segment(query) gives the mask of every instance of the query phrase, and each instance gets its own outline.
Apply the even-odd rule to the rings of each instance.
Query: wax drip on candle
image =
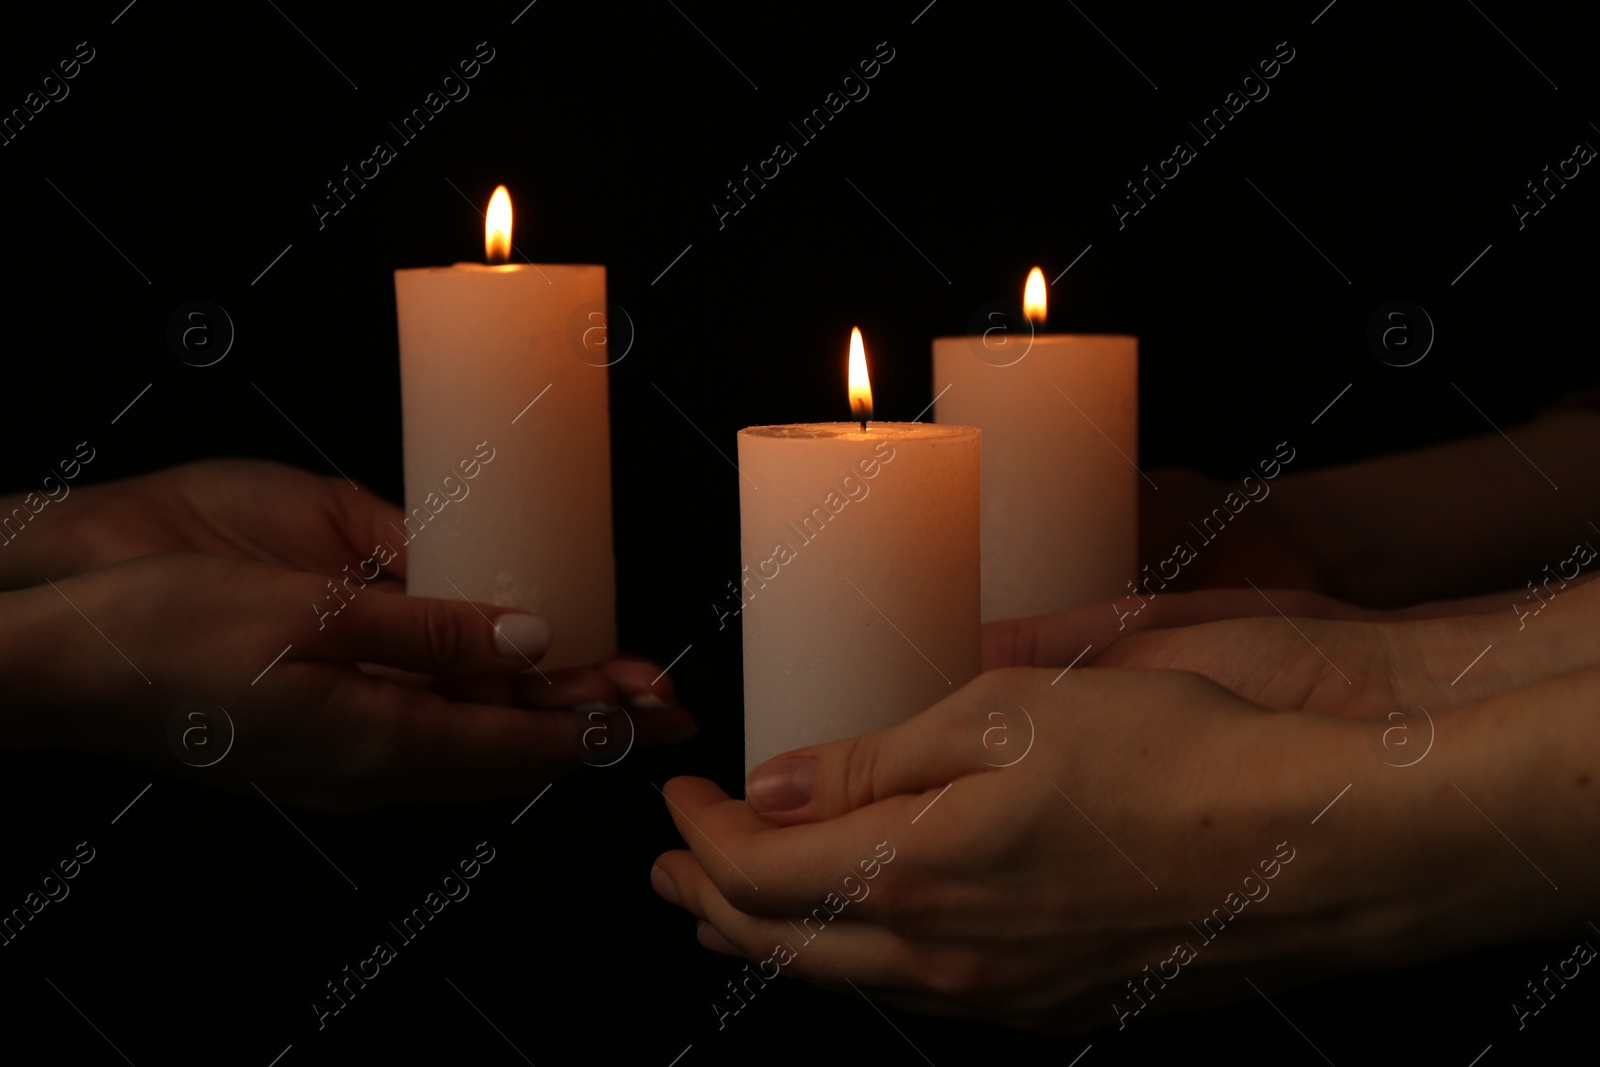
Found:
[[[867,431],[867,421],[872,417],[872,399],[862,336],[858,327],[853,327],[849,346],[848,369],[848,392],[853,415],[860,420],[860,425],[863,432]]]

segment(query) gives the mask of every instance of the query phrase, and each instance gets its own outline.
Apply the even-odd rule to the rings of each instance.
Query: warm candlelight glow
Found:
[[[1025,317],[1032,323],[1043,324],[1046,318],[1046,285],[1041,268],[1035,266],[1030,272],[1026,280],[1023,302]]]
[[[848,368],[848,385],[851,408],[854,417],[862,422],[864,430],[865,422],[872,417],[872,399],[862,336],[858,327],[853,327],[850,342]]]
[[[485,235],[486,261],[491,264],[507,262],[511,255],[512,209],[508,191],[504,185],[499,185],[493,193],[486,216]]]

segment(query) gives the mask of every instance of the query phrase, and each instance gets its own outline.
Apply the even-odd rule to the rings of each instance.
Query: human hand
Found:
[[[197,552],[231,556],[333,575],[372,556],[375,545],[396,542],[403,511],[367,490],[358,490],[342,478],[324,477],[283,464],[245,459],[216,459],[191,463],[131,478],[78,488],[48,506],[1,559],[0,588],[18,588],[103,568],[141,556],[179,552]],[[383,572],[391,578],[404,579],[404,548]]]
[[[380,569],[377,577],[363,581],[362,590],[403,591],[407,568],[402,510],[368,490],[356,488],[342,478],[325,477],[283,464],[245,459],[220,459],[195,462],[128,479],[75,489],[39,516],[50,521],[49,537],[18,538],[0,560],[0,588],[21,588],[156,554],[194,552],[229,556],[319,573],[336,582],[341,572],[356,574],[368,562]],[[371,673],[431,689],[453,699],[548,708],[606,704],[653,698],[674,704],[671,683],[654,664],[632,657],[619,657],[595,665],[535,673],[537,683],[500,676],[432,678],[380,666],[368,666]],[[307,603],[329,603],[323,587]],[[375,553],[377,545],[394,545],[394,553]]]
[[[1600,583],[1576,585],[1548,607],[1535,639],[1523,636],[1526,625],[1509,595],[1430,604],[1404,610],[1365,609],[1303,590],[1222,589],[1158,595],[1119,629],[1117,615],[1105,604],[1077,612],[989,623],[983,630],[985,669],[1013,666],[1064,667],[1068,664],[1186,670],[1199,673],[1267,708],[1366,716],[1392,713],[1398,708],[1445,709],[1495,695],[1599,661],[1590,636],[1600,616]]]
[[[760,981],[782,973],[914,1011],[978,1016],[1029,1029],[1079,1032],[1152,1014],[1235,999],[1352,970],[1425,962],[1479,944],[1556,932],[1581,920],[1583,894],[1600,884],[1600,859],[1571,845],[1597,821],[1584,795],[1586,757],[1600,732],[1589,709],[1600,694],[1600,670],[1567,676],[1463,710],[1450,746],[1403,773],[1373,757],[1363,724],[1342,717],[1268,711],[1190,673],[1088,669],[1058,679],[1048,670],[989,671],[937,706],[888,731],[788,753],[752,772],[746,804],[701,779],[677,778],[664,788],[672,816],[692,850],[664,853],[651,877],[658,892],[698,916],[701,945],[748,961]],[[1024,708],[1035,732],[1026,755],[1001,761],[987,741],[997,713],[1020,729]],[[1539,727],[1508,746],[1504,724],[1539,708]],[[1539,860],[1526,867],[1507,851],[1496,825]],[[1545,871],[1570,892],[1552,895]]]
[[[15,700],[1,725],[10,747],[92,749],[242,792],[254,783],[286,803],[346,810],[405,800],[466,800],[523,793],[580,763],[575,737],[593,724],[570,713],[508,707],[512,699],[534,704],[570,703],[558,675],[547,681],[529,667],[548,647],[549,629],[532,616],[493,606],[375,592],[361,594],[320,630],[307,604],[322,594],[322,577],[227,557],[180,554],[144,557],[47,585],[5,594],[5,677]],[[602,681],[624,693],[639,747],[675,740],[694,731],[689,714],[671,705],[671,684],[650,684],[640,661],[612,661]],[[176,710],[193,699],[225,708],[236,735],[226,757],[208,768],[185,768],[167,747],[167,725]],[[377,676],[357,664],[436,677],[479,689],[469,700]]]

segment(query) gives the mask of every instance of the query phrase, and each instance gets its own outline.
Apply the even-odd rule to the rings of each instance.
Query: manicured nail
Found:
[[[664,899],[671,904],[681,906],[681,900],[674,884],[671,879],[663,869],[658,866],[653,866],[650,877],[653,889]]]
[[[535,661],[541,658],[549,648],[551,637],[550,625],[542,618],[533,614],[513,613],[500,616],[494,627],[496,649],[504,656]]]
[[[667,703],[653,694],[647,693],[629,698],[631,704],[635,710],[646,711],[654,711],[668,707]]]
[[[791,758],[769,761],[752,771],[747,783],[747,800],[758,811],[789,811],[803,807],[811,800],[816,766],[815,758]]]

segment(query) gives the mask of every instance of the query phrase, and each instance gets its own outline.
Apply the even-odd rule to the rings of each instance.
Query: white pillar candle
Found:
[[[400,533],[408,541],[408,594],[471,600],[537,613],[550,623],[553,643],[539,666],[549,668],[596,662],[616,653],[615,584],[612,539],[607,370],[584,334],[605,312],[605,270],[601,265],[461,264],[395,271],[402,384],[406,521]],[[486,235],[491,260],[509,255],[509,199],[502,222],[497,211],[503,188],[492,205]]]
[[[952,693],[980,672],[978,529],[980,432],[973,428],[914,423],[855,423],[751,427],[738,433],[741,517],[746,769],[791,749],[876,731],[904,721]]]
[[[936,402],[935,422],[981,427],[983,434],[982,505],[982,617],[984,621],[1071,611],[1126,594],[1126,583],[1137,578],[1137,337],[1118,335],[1033,335],[998,332],[989,335],[936,339],[933,344],[934,390],[945,390]],[[1041,325],[1044,317],[1044,281],[1037,267],[1028,281],[1038,304],[1028,315]]]

